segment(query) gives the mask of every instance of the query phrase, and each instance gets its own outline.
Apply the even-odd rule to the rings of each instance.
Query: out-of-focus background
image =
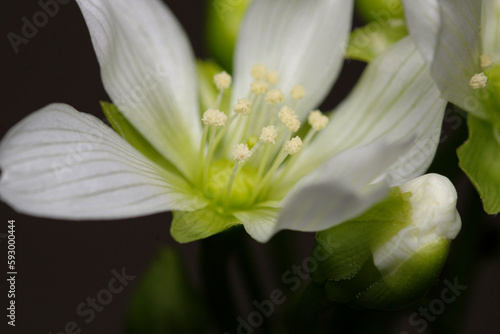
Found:
[[[180,250],[191,282],[205,295],[211,295],[203,283],[200,254],[206,245],[196,242],[186,245],[177,245],[169,235],[171,213],[117,221],[66,221],[38,218],[17,213],[4,203],[0,205],[0,333],[81,333],[104,333],[108,334],[123,333],[125,307],[143,273],[162,246],[168,244]],[[468,179],[458,170],[454,151],[466,138],[465,122],[458,121],[460,127],[446,129],[449,139],[444,141],[438,153],[440,157],[430,169],[450,177],[459,191],[459,208],[463,221],[462,233],[452,245],[450,257],[442,276],[428,295],[417,304],[405,310],[391,313],[339,309],[336,314],[329,314],[321,319],[325,324],[325,333],[498,333],[500,308],[500,218],[486,216],[480,209],[480,201]],[[7,36],[11,31],[21,36],[23,25],[42,9],[38,1],[19,0],[0,3],[0,137],[27,115],[53,102],[64,102],[104,120],[99,104],[101,100],[109,101],[100,81],[99,69],[84,20],[75,1],[61,1],[58,12],[15,51]],[[267,245],[261,245],[244,236],[244,242],[251,252],[249,261],[258,269],[251,278],[260,281],[264,288],[260,296],[250,295],[242,281],[248,281],[249,273],[235,255],[229,270],[230,283],[234,292],[234,306],[211,304],[222,308],[233,307],[244,318],[254,309],[253,300],[261,300],[276,288],[282,288],[291,299],[294,292],[285,289],[280,270],[302,262],[308,255],[314,238],[313,234],[284,232]],[[203,42],[205,11],[214,1],[184,0],[180,1],[165,1],[186,30],[197,56],[204,58],[209,56]],[[16,286],[16,328],[7,326],[7,274],[7,220],[15,220],[17,281]],[[95,314],[91,321],[77,313],[77,307],[107,287],[114,270],[136,277],[120,292],[113,295],[111,301]],[[341,100],[355,83],[364,67],[361,62],[346,62],[340,80],[321,109],[330,110]],[[291,240],[293,250],[279,267],[270,253],[283,238]],[[446,282],[457,282],[466,287],[452,303],[439,303]],[[431,309],[424,331],[422,323],[424,308]],[[215,324],[210,322],[206,331],[219,333]],[[463,120],[459,114],[450,109],[448,116]],[[255,334],[264,332],[264,327],[253,329]],[[213,259],[213,268],[217,268],[217,259]],[[335,332],[331,329],[335,320]],[[211,245],[216,247],[217,238]]]

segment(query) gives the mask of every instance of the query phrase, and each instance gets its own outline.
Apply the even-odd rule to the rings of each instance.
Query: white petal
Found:
[[[299,84],[305,87],[307,94],[296,106],[297,111],[303,114],[319,104],[329,91],[337,76],[342,65],[345,46],[351,26],[353,0],[317,0],[313,1],[293,0],[254,0],[248,10],[240,31],[235,56],[235,86],[233,92],[233,100],[243,97],[248,94],[251,81],[250,70],[255,63],[262,63],[270,69],[278,71],[280,75],[279,87],[287,96],[294,85]]]
[[[195,148],[199,143],[201,128],[198,110],[195,78],[194,59],[186,36],[178,22],[165,5],[157,0],[136,1],[132,0],[93,0],[87,1],[77,0],[89,28],[92,40],[101,69],[102,80],[107,91],[113,101],[130,121],[155,148],[185,173],[191,176],[195,165],[192,161],[196,158]]]
[[[387,195],[388,191],[387,185],[383,183],[379,183],[372,187],[363,191],[353,188],[342,180],[336,180],[307,186],[295,194],[288,200],[281,213],[278,219],[278,223],[273,232],[275,233],[280,230],[287,229],[303,231],[319,231],[329,228],[349,219],[357,216],[382,199]]]
[[[250,211],[243,211],[232,214],[243,223],[245,229],[250,236],[256,240],[263,243],[266,242],[274,235],[273,230],[275,229],[279,212],[279,208],[265,207],[261,207],[257,208],[254,208]]]
[[[438,0],[403,0],[406,21],[409,30],[426,62],[430,65],[432,63],[436,46],[440,24],[440,13]]]
[[[483,53],[491,56],[494,62],[500,62],[500,0],[483,0],[482,11],[481,25],[482,41]]]
[[[426,59],[432,59],[431,74],[442,94],[442,98],[480,117],[485,117],[480,95],[470,85],[470,79],[476,74],[482,72],[480,64],[480,35],[481,1],[459,0],[438,0],[439,22],[438,30],[435,23],[436,15],[436,8],[433,4],[427,8],[422,1],[407,0],[405,4],[409,25],[410,35],[415,39],[423,54],[427,54]],[[431,48],[433,40],[437,41],[435,51],[431,52]]]
[[[412,140],[404,141],[397,143],[387,143],[386,139],[382,139],[363,147],[357,147],[343,152],[330,159],[296,184],[283,200],[283,209],[274,232],[284,229],[289,229],[305,231],[317,231],[326,229],[346,220],[355,217],[380,200],[387,194],[388,189],[386,181],[372,183],[377,178],[405,152],[412,143]]]
[[[402,183],[424,172],[431,162],[438,144],[446,102],[439,98],[439,92],[434,84],[423,59],[410,38],[406,38],[378,57],[370,64],[352,93],[334,113],[328,126],[319,132],[294,165],[290,174],[294,176],[307,174],[314,168],[338,153],[350,148],[367,145],[381,138],[394,143],[402,141],[413,140],[413,144],[393,167],[397,169],[402,163],[405,167],[404,172],[393,176],[392,184]],[[415,154],[419,155],[418,159],[414,159]]]
[[[2,141],[0,147],[0,166],[2,170],[0,185],[0,195],[3,200],[20,212],[38,216],[71,219],[108,219],[139,216],[169,210],[189,210],[197,206],[190,192],[190,187],[179,177],[158,167],[144,157],[111,129],[93,116],[78,112],[69,106],[61,104],[52,104],[30,115],[10,130]]]

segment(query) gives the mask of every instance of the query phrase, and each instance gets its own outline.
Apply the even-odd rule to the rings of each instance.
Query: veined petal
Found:
[[[442,94],[442,98],[480,117],[485,117],[486,115],[482,105],[480,96],[476,96],[476,92],[470,85],[471,78],[476,74],[482,72],[480,64],[480,50],[481,46],[480,37],[481,1],[459,0],[437,0],[438,8],[435,7],[436,0],[431,5],[424,9],[427,1],[413,1],[405,0],[406,14],[408,18],[410,35],[414,38],[422,53],[427,55],[426,60],[432,59],[431,68],[431,73]],[[439,13],[439,29],[436,29],[436,9]],[[430,52],[433,39],[436,39],[434,52]],[[433,33],[435,38],[430,37]]]
[[[429,65],[432,63],[437,42],[440,25],[440,14],[438,0],[420,0],[416,1],[412,0],[402,0],[404,6],[406,23],[410,32],[418,48],[425,60]]]
[[[251,237],[260,242],[264,243],[268,241],[275,234],[274,230],[276,226],[279,213],[279,208],[269,207],[257,207],[259,208],[254,208],[250,211],[245,211],[235,212],[234,216],[242,222],[246,231]]]
[[[196,198],[191,192],[190,187],[180,176],[167,172],[149,161],[111,129],[96,118],[88,114],[80,113],[71,107],[63,104],[52,104],[30,115],[10,130],[2,141],[0,147],[0,166],[2,170],[0,182],[0,197],[18,211],[37,216],[70,219],[112,219],[139,216],[169,210],[192,210],[198,206]]]
[[[248,95],[251,82],[250,69],[255,63],[262,63],[270,69],[278,71],[280,75],[279,88],[288,96],[293,86],[297,84],[302,85],[306,91],[306,95],[296,106],[296,111],[301,115],[318,105],[330,90],[338,74],[343,61],[343,57],[351,25],[353,0],[318,0],[314,1],[292,0],[254,0],[248,10],[239,34],[235,55],[235,85],[232,100]]]
[[[77,0],[86,21],[101,69],[102,80],[107,91],[114,103],[127,118],[157,150],[178,167],[181,171],[189,176],[193,174],[195,154],[201,133],[195,79],[195,63],[187,38],[181,27],[169,10],[158,0],[135,1],[131,0],[93,0],[87,1]]]
[[[500,61],[500,0],[482,0],[482,12],[481,25],[482,43],[483,53],[491,56],[494,63]]]
[[[383,138],[363,147],[357,147],[344,151],[330,159],[297,183],[284,198],[282,202],[283,209],[273,233],[285,229],[290,229],[304,231],[317,231],[329,228],[348,219],[353,218],[383,198],[389,190],[387,183],[383,180],[379,182],[374,181],[381,175],[412,145],[413,140],[390,143]]]
[[[342,151],[356,147],[363,146],[385,137],[389,144],[411,140],[414,142],[393,166],[397,170],[402,163],[405,167],[403,172],[392,175],[391,185],[397,185],[422,174],[431,162],[438,144],[446,102],[439,97],[439,92],[434,83],[423,59],[410,38],[405,38],[389,50],[380,55],[369,64],[358,84],[350,95],[334,113],[328,126],[319,132],[292,167],[288,175],[295,177],[307,174],[327,160]],[[418,159],[413,158],[418,154]]]

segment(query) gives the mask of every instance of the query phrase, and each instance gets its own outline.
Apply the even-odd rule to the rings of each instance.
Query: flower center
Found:
[[[202,118],[204,126],[200,147],[199,162],[199,184],[203,184],[203,194],[220,213],[228,214],[232,211],[244,209],[269,199],[267,194],[271,184],[284,178],[290,165],[299,157],[302,147],[308,143],[316,133],[327,125],[329,119],[318,111],[311,112],[308,119],[311,128],[304,139],[293,134],[301,129],[301,121],[293,108],[306,94],[305,88],[297,84],[289,93],[289,105],[285,105],[286,97],[284,92],[277,88],[280,77],[278,71],[269,71],[262,63],[251,67],[250,74],[254,80],[250,86],[247,96],[239,98],[227,115],[219,109],[224,92],[230,87],[232,79],[225,71],[214,76],[214,83],[219,91],[214,107],[206,111]]]

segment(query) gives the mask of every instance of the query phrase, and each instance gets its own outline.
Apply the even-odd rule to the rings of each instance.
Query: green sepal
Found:
[[[162,167],[171,172],[175,172],[180,175],[180,174],[176,167],[171,163],[153,147],[125,117],[114,104],[101,101],[101,107],[106,117],[114,130],[130,144],[150,160]]]
[[[239,220],[232,216],[228,215],[222,215],[208,207],[203,209],[188,212],[184,211],[173,211],[173,219],[170,232],[173,238],[180,243],[185,243],[206,238],[223,231],[231,227],[241,224]]]
[[[495,129],[492,124],[469,114],[468,118],[469,138],[458,150],[459,164],[460,168],[465,172],[476,188],[482,200],[485,211],[489,214],[497,214],[500,210],[500,141],[496,139],[494,133]]]
[[[233,53],[240,25],[247,8],[251,1],[249,0],[215,0],[207,2],[207,16],[205,33],[206,44],[211,56],[217,60],[230,73],[232,69]]]
[[[400,189],[396,187],[391,192],[390,196],[360,216],[324,231],[317,233],[313,252],[326,253],[330,255],[311,275],[312,279],[318,283],[324,283],[329,280],[344,280],[349,279],[357,275],[365,264],[372,256],[372,250],[376,249],[389,240],[403,228],[411,222],[411,205],[408,201],[411,193],[402,193]]]
[[[368,22],[373,21],[382,22],[387,21],[393,19],[404,19],[404,13],[402,5],[400,0],[356,0],[356,11],[361,17],[364,21]]]
[[[156,259],[152,262],[136,288],[129,305],[126,323],[127,333],[134,334],[195,333],[202,333],[206,325],[207,313],[201,297],[196,293],[191,285],[179,254],[171,248],[166,247],[161,250]]]
[[[214,84],[213,79],[215,75],[223,71],[223,69],[215,62],[211,60],[203,61],[198,59],[197,63],[198,86],[200,110],[202,114],[209,108],[214,108],[217,97],[219,93]],[[229,115],[230,110],[230,105],[231,89],[225,89],[223,97],[219,109]]]
[[[379,54],[409,34],[408,33],[404,20],[398,19],[380,22],[373,21],[362,27],[357,29],[352,32],[350,38],[346,53],[346,58],[368,62],[374,59]]]
[[[423,296],[432,286],[437,280],[447,258],[450,241],[443,239],[439,239],[420,248],[418,252],[405,262],[393,273],[388,276],[382,278],[368,286],[351,301],[350,306],[358,308],[369,308],[383,310],[395,310],[404,308],[410,305]]]

